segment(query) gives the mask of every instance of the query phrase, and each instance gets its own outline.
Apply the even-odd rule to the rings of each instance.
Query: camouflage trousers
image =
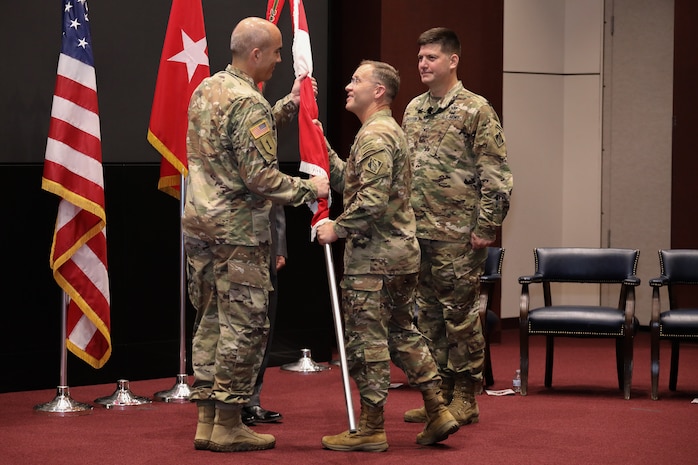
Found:
[[[382,406],[386,403],[390,381],[390,365],[391,353],[400,368],[404,371],[411,386],[423,388],[436,388],[440,383],[437,367],[424,338],[413,324],[414,292],[417,281],[417,273],[403,275],[345,275],[342,281],[342,303],[344,314],[347,363],[348,370],[357,385],[362,401],[373,406]]]
[[[417,317],[419,330],[429,339],[429,346],[438,365],[441,377],[453,377],[455,373],[463,374],[477,382],[481,381],[484,364],[485,341],[478,312],[479,306],[480,281],[487,255],[487,249],[473,250],[469,243],[456,243],[419,239],[421,251],[421,263],[416,298],[418,312]]]
[[[209,243],[185,236],[184,246],[186,251],[189,298],[197,312],[195,321],[192,348],[192,362],[195,380],[190,395],[190,400],[214,400],[234,404],[245,404],[252,393],[265,350],[269,325],[267,317],[268,296],[271,286],[269,278],[269,246],[249,247],[225,244],[219,245]]]

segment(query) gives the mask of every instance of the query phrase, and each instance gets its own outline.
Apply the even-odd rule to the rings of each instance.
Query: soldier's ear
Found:
[[[449,67],[452,69],[454,69],[458,67],[459,61],[459,57],[458,55],[454,53],[453,55],[452,53],[449,59]]]

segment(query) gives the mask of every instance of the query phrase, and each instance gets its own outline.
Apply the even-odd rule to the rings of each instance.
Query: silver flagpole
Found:
[[[344,344],[344,333],[342,323],[342,318],[336,286],[336,278],[334,272],[334,267],[331,248],[330,244],[325,244],[324,247],[329,287],[330,292],[337,343],[337,347],[340,358],[340,366],[342,373],[343,384],[349,425],[349,431],[353,433],[357,431],[355,423],[353,404],[351,394],[346,355]]]
[[[154,398],[159,401],[183,403],[188,402],[191,390],[188,384],[188,377],[186,373],[186,333],[185,329],[186,325],[186,280],[185,276],[186,264],[186,260],[184,248],[184,235],[181,220],[184,213],[185,191],[185,178],[183,174],[180,174],[180,209],[179,213],[180,219],[180,318],[180,361],[179,372],[176,377],[175,385],[170,390],[162,391],[155,393]]]
[[[61,353],[60,364],[59,386],[57,388],[57,395],[51,402],[35,405],[34,410],[40,413],[55,414],[60,416],[77,415],[83,415],[91,413],[93,408],[91,405],[74,401],[71,397],[67,383],[67,371],[66,328],[67,306],[69,298],[63,290],[61,296],[61,340],[60,349]]]

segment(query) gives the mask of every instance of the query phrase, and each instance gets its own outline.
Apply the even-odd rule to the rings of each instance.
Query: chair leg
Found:
[[[493,373],[492,369],[490,349],[490,343],[489,338],[487,335],[485,338],[486,343],[485,348],[484,373],[483,371],[484,387],[487,387],[494,385]]]
[[[672,391],[676,391],[677,383],[678,372],[679,356],[679,340],[671,340],[671,351],[670,374],[669,389]]]
[[[623,383],[624,399],[629,400],[631,396],[632,373],[634,353],[633,355],[633,335],[627,333],[624,338],[624,360]]]
[[[546,336],[546,354],[545,377],[545,387],[550,388],[552,385],[552,376],[554,357],[554,338],[551,336]]]
[[[651,400],[659,400],[658,394],[660,363],[660,348],[659,325],[652,322],[651,327]]]
[[[618,388],[623,391],[624,388],[624,380],[625,360],[625,356],[624,339],[618,338],[615,341],[616,363],[617,372]]]
[[[529,337],[527,327],[527,322],[525,322],[520,324],[520,364],[521,386],[521,395],[526,397],[527,393],[529,363]]]

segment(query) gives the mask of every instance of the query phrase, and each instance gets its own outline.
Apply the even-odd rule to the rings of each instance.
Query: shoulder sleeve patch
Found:
[[[271,129],[270,124],[266,120],[262,120],[250,127],[250,132],[254,139],[258,139],[263,136],[269,133]]]
[[[370,172],[375,175],[379,173],[381,169],[383,164],[380,160],[375,157],[371,156],[373,157],[370,157],[366,165],[366,169]]]
[[[496,126],[496,133],[494,136],[494,140],[497,146],[501,148],[501,147],[504,143],[504,139],[503,132],[501,126],[497,125]]]

